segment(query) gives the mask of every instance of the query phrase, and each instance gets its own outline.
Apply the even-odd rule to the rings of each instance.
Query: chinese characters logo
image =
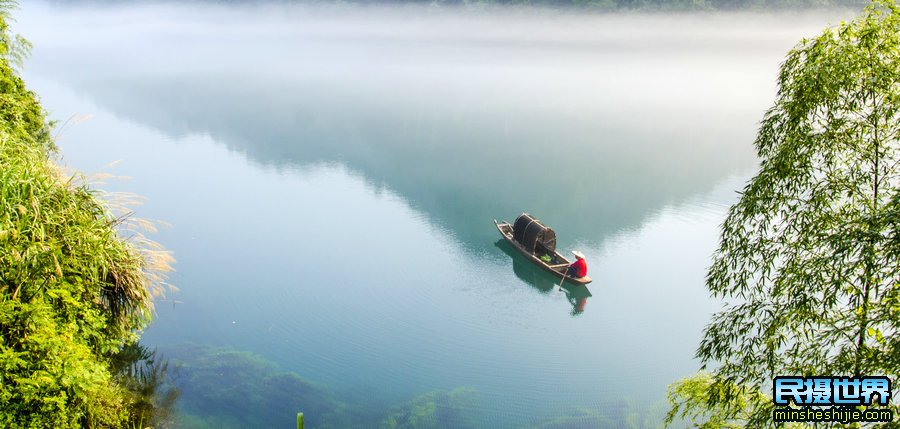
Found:
[[[885,408],[867,408],[875,404],[883,406],[889,405],[892,397],[890,378],[881,376],[857,378],[824,376],[814,377],[791,377],[779,376],[774,379],[773,397],[776,407],[782,406],[773,410],[774,421],[837,422],[847,423],[856,421],[877,422],[893,421],[893,411]],[[793,403],[801,408],[787,407]]]

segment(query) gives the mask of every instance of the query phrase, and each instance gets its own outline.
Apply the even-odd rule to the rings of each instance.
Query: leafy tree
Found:
[[[772,398],[770,394],[746,385],[738,385],[718,378],[707,372],[701,372],[693,376],[681,380],[668,388],[667,397],[672,407],[666,415],[665,422],[667,426],[680,419],[687,420],[696,427],[703,429],[735,429],[747,426],[758,409],[772,409]],[[805,429],[810,427],[802,423],[788,423],[782,426],[786,429]]]
[[[712,318],[697,352],[704,365],[717,366],[705,388],[708,410],[731,403],[745,390],[771,392],[770,383],[776,375],[888,375],[896,385],[900,371],[900,227],[900,142],[900,50],[900,9],[890,1],[877,1],[854,21],[830,28],[817,37],[802,41],[790,51],[779,72],[776,103],[765,115],[755,144],[761,163],[759,172],[748,184],[723,225],[720,245],[707,276],[707,286],[714,296],[734,300]],[[755,401],[750,413],[740,419],[753,427],[771,425],[770,402]],[[731,407],[726,417],[736,417],[742,407]]]

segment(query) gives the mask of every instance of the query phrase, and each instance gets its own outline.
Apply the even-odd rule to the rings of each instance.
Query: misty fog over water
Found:
[[[752,144],[759,120],[774,99],[778,65],[796,42],[854,14],[850,11],[645,14],[601,14],[526,8],[447,8],[430,6],[93,4],[73,6],[28,1],[13,28],[35,45],[22,73],[55,119],[62,122],[77,112],[93,119],[63,129],[59,142],[66,164],[88,172],[109,171],[108,162],[123,160],[112,172],[133,179],[103,184],[103,188],[134,191],[148,198],[137,214],[173,224],[154,237],[176,253],[178,271],[172,280],[180,289],[158,305],[158,314],[142,340],[176,357],[187,343],[246,350],[335,391],[335,396],[371,412],[371,427],[379,427],[379,412],[435,390],[472,389],[473,399],[461,407],[476,427],[518,427],[548,423],[644,427],[658,426],[667,384],[698,370],[693,356],[703,326],[718,303],[709,300],[702,281],[726,210],[757,164]],[[556,229],[561,249],[585,252],[593,279],[585,311],[578,315],[567,292],[501,243],[491,219],[512,219],[527,210]],[[190,391],[181,399],[182,413],[226,425],[232,411],[206,392]],[[273,411],[261,409],[244,423],[272,418]]]

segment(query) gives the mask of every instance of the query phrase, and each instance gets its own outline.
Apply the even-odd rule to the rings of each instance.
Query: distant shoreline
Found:
[[[336,7],[395,6],[413,6],[475,10],[489,10],[493,8],[528,8],[575,12],[676,12],[699,11],[717,12],[758,11],[793,11],[852,8],[860,10],[871,2],[858,0],[664,0],[471,0],[339,0],[335,1],[319,0],[160,0],[152,3],[185,5],[198,4],[219,4],[229,6],[244,5],[248,6],[301,5]],[[48,3],[59,5],[88,5],[95,6],[148,4],[134,0],[48,0]]]

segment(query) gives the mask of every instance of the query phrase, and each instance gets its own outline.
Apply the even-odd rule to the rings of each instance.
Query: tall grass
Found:
[[[47,146],[0,129],[0,263],[0,291],[7,293],[10,298],[26,302],[62,287],[108,316],[104,336],[120,338],[147,325],[153,308],[153,297],[163,292],[167,272],[172,270],[173,257],[158,244],[146,238],[141,231],[154,228],[150,222],[131,217],[128,208],[135,200],[127,194],[107,194],[108,199],[100,198],[100,192],[89,189],[80,175],[64,176],[52,161]],[[50,299],[63,309],[63,300]]]
[[[151,321],[154,296],[161,294],[173,260],[171,254],[142,234],[141,227],[153,226],[130,215],[132,196],[114,193],[109,200],[88,186],[82,175],[65,173],[55,165],[55,147],[50,136],[50,127],[36,96],[28,90],[13,68],[29,48],[23,40],[7,32],[11,1],[0,0],[0,427],[116,427],[125,425],[136,396],[110,375],[110,357],[137,338],[138,332]]]

